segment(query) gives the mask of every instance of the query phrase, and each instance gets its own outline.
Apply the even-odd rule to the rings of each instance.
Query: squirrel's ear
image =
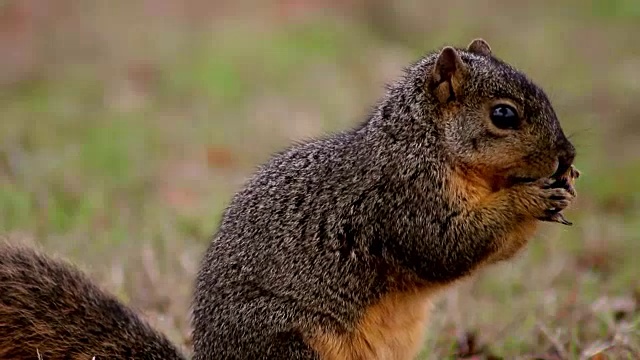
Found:
[[[467,47],[467,51],[475,54],[483,56],[487,56],[491,55],[491,48],[488,43],[484,40],[480,38],[473,40]]]
[[[443,103],[454,99],[460,94],[462,87],[462,83],[464,79],[466,71],[466,66],[462,61],[458,53],[453,47],[447,46],[439,54],[433,69],[433,78],[435,87],[434,92],[437,98]]]

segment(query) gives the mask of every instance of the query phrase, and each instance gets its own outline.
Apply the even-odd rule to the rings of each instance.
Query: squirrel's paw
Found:
[[[517,201],[526,213],[540,220],[555,221],[567,224],[571,224],[559,213],[570,205],[575,196],[572,187],[554,187],[557,180],[546,178],[534,182],[517,185],[514,190],[518,192]]]
[[[553,178],[554,181],[551,187],[556,188],[564,188],[570,192],[574,197],[577,195],[575,188],[575,182],[580,176],[580,172],[575,166],[571,165],[564,174],[561,175],[556,178]]]
[[[575,184],[576,180],[580,177],[581,173],[575,166],[571,165],[566,172],[558,177],[554,178],[554,183],[550,186],[553,188],[563,188],[567,190],[573,197],[577,197],[577,193],[575,189]],[[557,222],[566,225],[572,225],[572,223],[566,219],[560,211],[556,211],[548,216],[540,219],[540,220],[552,222]]]

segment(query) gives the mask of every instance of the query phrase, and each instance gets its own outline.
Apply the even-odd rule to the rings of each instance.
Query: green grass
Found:
[[[364,117],[387,83],[420,54],[446,43],[462,46],[479,35],[489,41],[497,55],[518,66],[549,91],[561,121],[578,148],[577,166],[584,172],[577,185],[581,199],[568,215],[575,224],[571,228],[549,223],[523,254],[513,261],[487,269],[443,295],[425,341],[424,359],[451,358],[460,332],[478,332],[477,344],[509,359],[561,351],[570,359],[583,359],[590,346],[603,342],[616,345],[605,352],[614,358],[627,358],[623,344],[640,355],[640,311],[615,309],[619,300],[636,301],[640,286],[635,256],[640,250],[640,147],[636,143],[640,129],[634,125],[640,110],[637,82],[640,45],[631,35],[639,31],[638,7],[634,1],[594,1],[586,7],[577,2],[527,2],[501,3],[491,7],[455,0],[450,8],[464,6],[465,12],[445,12],[408,0],[384,13],[387,28],[376,18],[368,18],[365,4],[350,17],[325,14],[290,23],[274,20],[271,12],[247,13],[223,25],[197,26],[145,16],[135,21],[123,13],[136,14],[124,2],[107,14],[91,14],[101,33],[70,31],[66,42],[44,30],[38,35],[47,45],[36,77],[0,89],[0,232],[17,241],[33,241],[73,259],[123,299],[145,310],[156,325],[182,345],[187,339],[191,282],[202,254],[229,198],[259,163],[291,141],[350,126]],[[95,53],[72,52],[78,41],[99,50]],[[80,17],[67,20],[71,29],[82,29]],[[141,76],[129,76],[138,65],[146,69]],[[63,60],[54,61],[45,55],[54,54]]]

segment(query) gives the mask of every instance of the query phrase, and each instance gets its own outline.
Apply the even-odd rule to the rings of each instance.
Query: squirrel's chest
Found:
[[[323,333],[315,337],[311,342],[312,347],[320,354],[322,360],[413,360],[420,351],[422,345],[429,312],[431,308],[430,292],[415,292],[410,294],[400,293],[389,294],[376,304],[367,309],[352,333],[339,335]]]

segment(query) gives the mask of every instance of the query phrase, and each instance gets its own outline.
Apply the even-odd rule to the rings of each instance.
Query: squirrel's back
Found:
[[[69,263],[40,253],[33,249],[0,242],[0,359],[106,359],[185,359],[177,348],[133,311],[120,302],[117,298],[102,290],[85,275]]]

